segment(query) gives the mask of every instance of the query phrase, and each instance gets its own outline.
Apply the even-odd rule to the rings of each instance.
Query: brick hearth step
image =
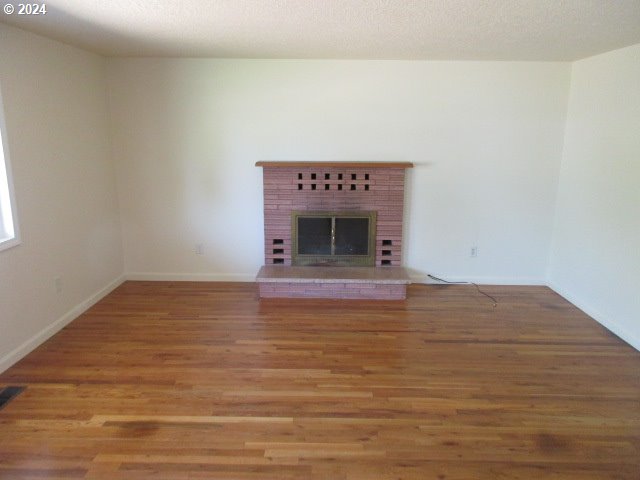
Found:
[[[340,267],[318,266],[266,266],[261,268],[256,278],[261,298],[325,298],[401,300],[406,298],[406,287],[411,281],[409,275],[403,267]]]

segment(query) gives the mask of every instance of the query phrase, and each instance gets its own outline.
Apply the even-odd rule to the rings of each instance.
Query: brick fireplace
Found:
[[[265,250],[265,265],[258,276],[261,297],[404,298],[408,277],[401,267],[402,235],[405,171],[413,164],[397,162],[259,162],[255,165],[263,167]],[[292,236],[309,223],[317,230],[317,255],[308,255],[302,250],[300,238]],[[355,227],[358,223],[370,226],[370,237],[365,245],[363,238],[352,241],[345,239],[344,228],[350,221]],[[349,266],[361,264],[366,248],[368,267]]]

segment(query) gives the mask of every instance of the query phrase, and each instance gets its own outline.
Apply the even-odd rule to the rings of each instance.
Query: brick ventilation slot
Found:
[[[332,184],[332,173],[326,173],[322,174],[314,173],[308,174],[307,181],[304,182],[306,176],[302,173],[296,173],[297,182],[295,182],[298,190],[322,190],[322,186],[324,185],[324,190],[327,191],[332,190],[331,184],[334,185],[333,189],[341,191],[343,190],[343,183],[335,183],[336,179],[339,182],[345,178],[344,174],[340,173],[333,176],[334,183]],[[370,191],[370,174],[366,173],[360,176],[355,173],[351,173],[346,177],[351,179],[354,183],[349,184],[349,191],[357,191],[359,190]],[[317,181],[315,182],[310,182],[309,180]]]

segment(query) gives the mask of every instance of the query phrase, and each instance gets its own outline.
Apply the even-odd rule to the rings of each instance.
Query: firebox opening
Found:
[[[297,211],[292,213],[292,265],[362,266],[375,266],[375,236],[376,212],[369,211],[349,212],[321,212]]]

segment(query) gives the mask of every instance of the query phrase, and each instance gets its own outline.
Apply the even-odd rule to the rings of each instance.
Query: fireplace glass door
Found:
[[[374,266],[375,261],[375,212],[292,212],[292,265]]]

